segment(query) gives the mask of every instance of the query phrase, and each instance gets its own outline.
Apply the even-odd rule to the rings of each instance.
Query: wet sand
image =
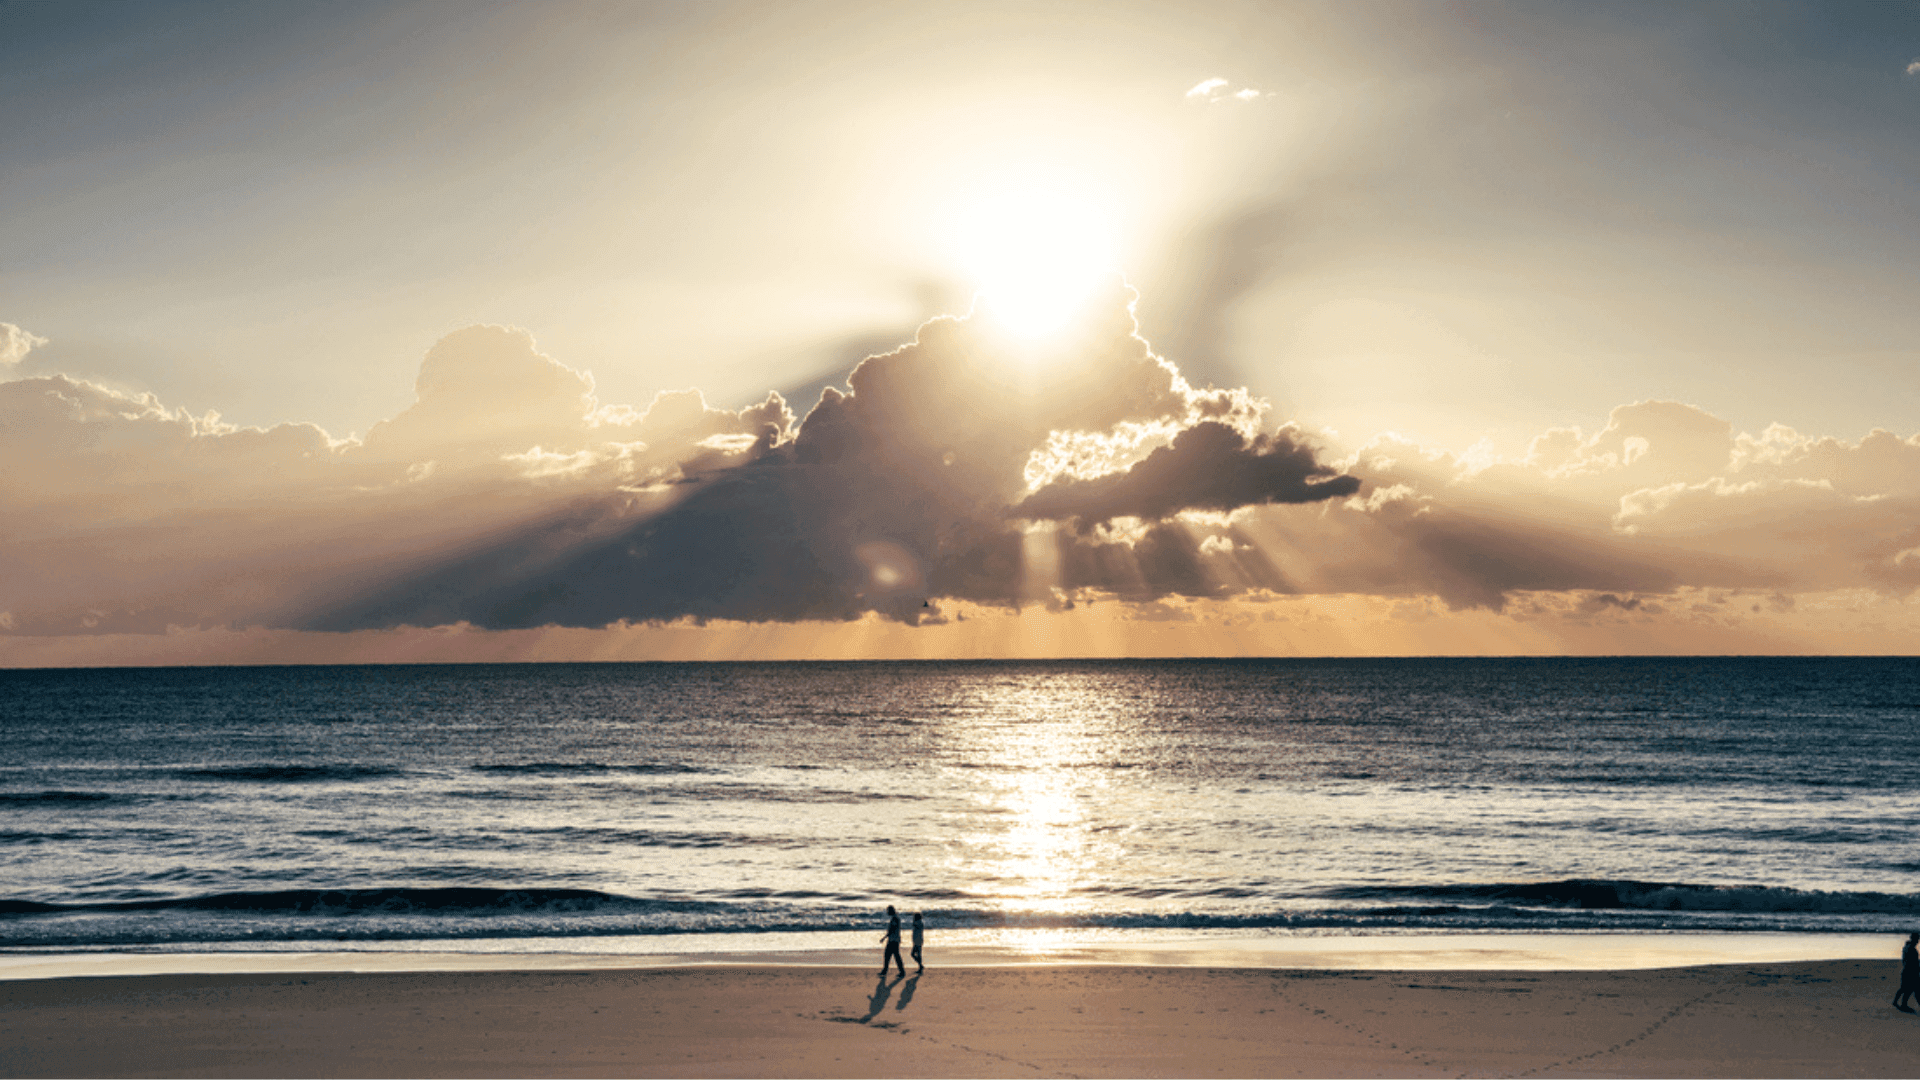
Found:
[[[1899,965],[1892,959],[1730,964],[1637,970],[1369,970],[1049,965],[932,968],[923,976],[877,982],[869,970],[823,966],[686,966],[619,970],[177,974],[0,981],[0,1073],[9,1076],[599,1076],[1920,1076],[1920,1017],[1889,1008]]]

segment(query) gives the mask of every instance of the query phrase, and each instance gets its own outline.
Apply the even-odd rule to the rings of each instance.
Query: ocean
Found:
[[[12,952],[381,949],[614,951],[724,941],[737,951],[799,935],[875,935],[884,905],[925,913],[930,932],[1300,935],[1550,932],[1901,932],[1920,927],[1920,662],[1908,659],[1701,658],[609,664],[0,670],[0,951]]]

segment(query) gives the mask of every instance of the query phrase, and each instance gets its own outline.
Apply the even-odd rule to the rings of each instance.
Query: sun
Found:
[[[1110,205],[1100,190],[1066,176],[1032,171],[1010,173],[976,185],[948,216],[949,248],[993,321],[1016,336],[1031,339],[1049,337],[1070,325],[1098,287],[1117,270],[1115,231]]]

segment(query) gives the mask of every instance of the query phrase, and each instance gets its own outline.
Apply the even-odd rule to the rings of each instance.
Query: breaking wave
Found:
[[[722,899],[626,896],[589,889],[461,887],[298,889],[101,900],[0,900],[0,946],[16,948],[140,946],[247,941],[350,941],[863,931],[874,928],[877,913],[863,897],[745,887]],[[964,895],[938,888],[899,897],[940,929],[1084,929],[1338,933],[1502,931],[1559,932],[1765,931],[1780,932],[1893,932],[1920,921],[1920,895],[1578,879],[1566,881],[1400,887],[1355,886],[1238,912],[1168,911],[1009,911],[971,906]]]

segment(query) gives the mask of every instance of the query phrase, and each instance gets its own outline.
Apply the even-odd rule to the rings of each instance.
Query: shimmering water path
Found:
[[[775,664],[261,668],[0,672],[0,948],[254,948],[312,943],[501,941],[863,930],[891,902],[950,933],[1002,927],[1278,933],[1640,930],[1897,931],[1920,919],[1920,661],[1715,659]]]

